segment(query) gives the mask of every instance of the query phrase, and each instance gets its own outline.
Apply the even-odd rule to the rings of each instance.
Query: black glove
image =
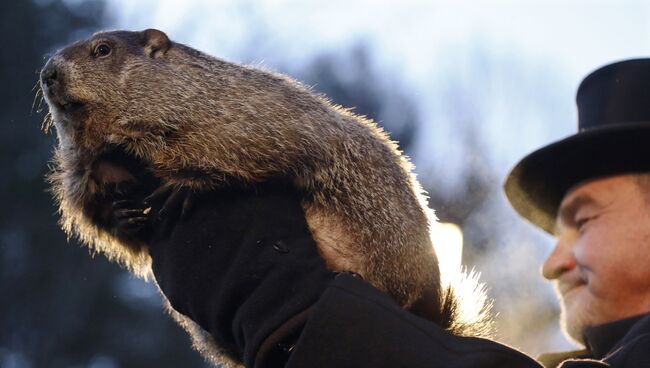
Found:
[[[188,190],[183,191],[186,197],[180,202],[178,192],[164,206],[162,220],[154,221],[149,244],[155,278],[174,309],[190,318],[211,334],[220,346],[229,350],[249,367],[260,365],[260,361],[287,359],[277,347],[285,347],[295,341],[307,318],[308,310],[318,299],[335,274],[327,270],[308,229],[298,193],[288,186],[265,184],[255,188],[222,190],[218,192],[193,194]],[[192,202],[191,212],[187,213],[187,203]]]

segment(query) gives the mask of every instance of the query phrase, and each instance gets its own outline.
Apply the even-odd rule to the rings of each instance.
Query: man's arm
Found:
[[[342,274],[331,282],[315,306],[289,360],[287,367],[456,367],[500,368],[505,367],[541,367],[531,358],[511,348],[486,339],[455,336],[429,321],[416,316],[399,307],[390,297],[358,278],[347,274]]]
[[[191,318],[212,335],[221,346],[230,350],[250,367],[373,367],[540,367],[532,359],[512,349],[488,340],[454,336],[435,325],[402,309],[388,296],[352,274],[336,274],[327,270],[308,229],[300,202],[300,195],[284,186],[266,185],[248,190],[228,190],[217,193],[196,194],[191,212],[182,218],[173,209],[167,208],[165,218],[155,225],[150,243],[154,274],[163,292],[175,309]]]

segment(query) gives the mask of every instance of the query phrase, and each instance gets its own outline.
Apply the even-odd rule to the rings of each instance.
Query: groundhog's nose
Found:
[[[42,70],[40,75],[41,79],[41,83],[50,88],[57,80],[59,73],[56,66],[50,61],[46,65]]]

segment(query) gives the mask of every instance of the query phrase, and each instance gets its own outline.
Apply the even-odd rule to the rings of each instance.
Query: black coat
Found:
[[[247,366],[256,368],[279,367],[298,368],[345,367],[542,368],[532,358],[501,344],[485,339],[455,336],[430,322],[404,310],[390,297],[358,277],[348,273],[335,274],[327,269],[310,234],[298,195],[280,186],[267,185],[252,192],[235,188],[213,193],[187,194],[194,204],[193,210],[182,216],[177,209],[186,201],[168,200],[165,212],[150,239],[150,250],[153,272],[159,285],[174,308],[192,319],[210,333],[219,345],[245,361]]]
[[[453,336],[430,322],[405,311],[395,304],[393,300],[373,287],[351,276],[343,275],[333,281],[317,304],[314,313],[308,321],[288,362],[287,368],[314,367],[436,367],[443,368],[542,367],[527,356],[511,348],[486,339]],[[545,367],[572,368],[595,368],[600,367],[633,368],[650,368],[650,314],[640,316],[589,328],[584,332],[587,349],[572,355],[555,355],[555,361],[546,356]]]
[[[164,225],[160,226],[150,245],[154,275],[173,306],[186,314],[209,331],[224,332],[238,320],[230,316],[241,312],[243,304],[251,312],[238,330],[268,325],[255,319],[274,319],[296,315],[279,315],[277,305],[286,304],[296,298],[309,303],[312,307],[297,315],[300,322],[278,330],[288,332],[268,339],[269,343],[247,355],[249,365],[257,368],[276,367],[300,368],[336,367],[519,368],[541,368],[535,360],[513,349],[490,340],[452,335],[431,322],[405,311],[391,298],[357,277],[345,273],[337,276],[326,270],[317,254],[297,197],[276,190],[258,191],[253,194],[233,192],[202,198],[190,217],[176,225],[168,213],[170,235]],[[650,368],[650,315],[591,328],[586,333],[586,340],[594,358],[601,361],[576,360],[563,362],[562,368],[597,367]],[[241,281],[253,289],[247,296],[223,297],[224,290],[243,291]],[[283,270],[282,277],[269,285],[263,283],[275,269]],[[274,251],[266,245],[282,238],[285,251]],[[243,261],[239,262],[227,250],[242,254]],[[226,309],[228,313],[215,313],[214,305]],[[286,264],[286,256],[302,262]],[[308,287],[298,287],[301,280],[311,282]],[[306,277],[314,272],[326,279]],[[211,322],[222,319],[226,327]],[[311,256],[303,254],[310,249],[314,252]],[[221,343],[220,335],[213,335]],[[309,260],[320,260],[317,265]]]
[[[584,338],[588,349],[564,354],[551,354],[540,357],[546,367],[575,368],[607,367],[628,368],[650,368],[650,313],[585,329]],[[572,354],[575,358],[569,358]]]
[[[387,367],[468,368],[482,367],[537,368],[542,367],[531,358],[507,346],[485,339],[454,336],[430,322],[403,310],[391,298],[359,279],[343,273],[331,283],[316,305],[290,357],[287,368],[310,367]]]

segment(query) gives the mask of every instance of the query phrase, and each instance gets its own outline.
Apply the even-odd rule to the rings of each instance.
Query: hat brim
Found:
[[[560,204],[567,191],[577,184],[586,180],[626,173],[650,172],[650,125],[647,121],[637,123],[623,123],[600,128],[596,128],[573,135],[544,147],[526,156],[516,165],[508,176],[504,185],[505,194],[513,207],[520,215],[547,232],[553,234],[555,230],[555,219]]]

